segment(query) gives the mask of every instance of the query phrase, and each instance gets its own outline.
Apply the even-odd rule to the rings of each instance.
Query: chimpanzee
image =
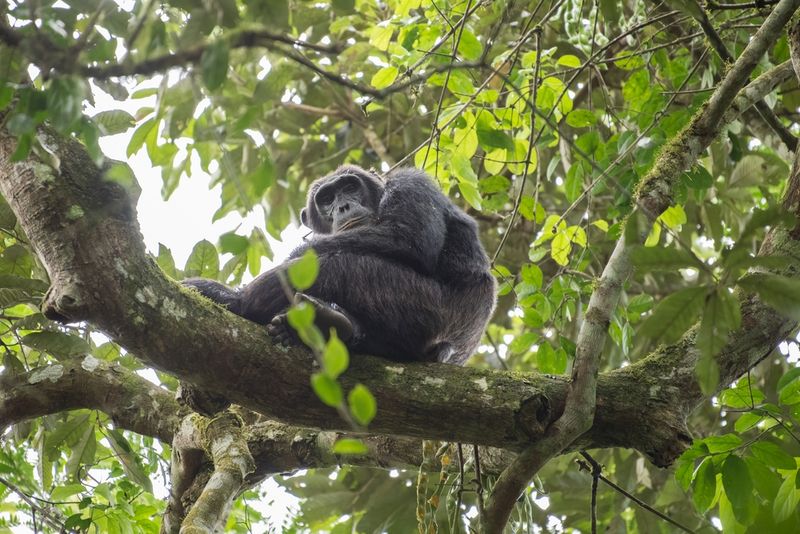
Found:
[[[462,364],[477,346],[495,303],[495,282],[489,271],[488,258],[478,239],[476,223],[440,192],[424,172],[411,168],[404,168],[391,173],[383,180],[371,172],[349,164],[313,183],[309,191],[307,205],[301,212],[302,223],[314,230],[314,237],[294,250],[288,261],[261,275],[241,289],[233,289],[212,280],[192,279],[183,282],[238,315],[267,326],[269,333],[283,343],[294,338],[284,316],[290,303],[280,272],[311,247],[319,257],[319,274],[314,284],[299,297],[315,305],[317,325],[325,332],[333,325],[352,352],[371,354],[396,361],[435,361]]]

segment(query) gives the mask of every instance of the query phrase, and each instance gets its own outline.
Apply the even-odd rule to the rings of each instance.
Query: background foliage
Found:
[[[310,182],[348,161],[384,171],[402,164],[426,169],[455,201],[477,219],[500,286],[499,308],[471,365],[564,375],[575,352],[574,339],[589,295],[631,208],[632,193],[666,141],[679,133],[725,72],[725,64],[708,45],[693,2],[589,1],[522,2],[396,0],[124,1],[4,1],[0,51],[0,103],[5,127],[19,137],[17,159],[32,151],[56,167],[58,163],[35,128],[45,122],[80,139],[97,161],[109,165],[109,177],[136,191],[136,181],[158,180],[159,176],[136,176],[125,163],[105,160],[97,140],[127,131],[127,155],[144,152],[158,170],[166,199],[184,182],[208,174],[222,188],[215,220],[229,213],[263,213],[263,224],[249,233],[227,232],[215,243],[199,241],[184,266],[178,266],[165,246],[153,252],[160,266],[171,277],[205,276],[235,285],[261,272],[273,255],[268,242],[296,220]],[[698,341],[705,356],[696,373],[710,391],[717,380],[712,358],[741,320],[731,289],[749,288],[786,313],[798,315],[798,286],[751,277],[741,279],[767,227],[780,217],[775,208],[788,172],[791,152],[758,116],[747,115],[725,128],[695,168],[683,175],[676,205],[666,212],[633,257],[639,266],[612,321],[603,366],[611,370],[639,359],[659,343],[675,340],[702,317]],[[609,479],[693,531],[798,532],[800,495],[800,349],[788,339],[774,355],[692,417],[691,428],[699,438],[672,470],[658,470],[630,450],[597,451]],[[110,532],[156,532],[164,502],[153,495],[152,480],[163,486],[169,458],[166,445],[115,428],[103,413],[75,411],[15,425],[0,437],[0,533],[22,524]],[[275,480],[300,499],[297,508],[274,531],[411,532],[418,520],[448,532],[474,517],[476,483],[468,481],[462,489],[453,475],[417,481],[417,473],[347,468],[306,472]],[[37,312],[48,281],[8,207],[0,200],[0,337],[3,373],[20,373],[46,362],[84,353],[140,371],[145,366],[110,342],[100,342],[87,325],[59,327]],[[567,455],[547,465],[512,518],[514,529],[588,530],[592,476]],[[597,495],[597,522],[611,532],[670,532],[677,528],[603,483]],[[767,13],[751,4],[727,10],[709,2],[708,19],[735,58]],[[794,79],[765,100],[781,123],[796,133],[800,93]],[[262,519],[255,489],[237,502],[227,528],[245,533]],[[88,115],[86,108],[101,91],[120,101],[142,102],[135,114],[118,109]],[[789,58],[783,37],[762,61],[758,74]],[[175,379],[157,374],[164,387],[175,388]]]

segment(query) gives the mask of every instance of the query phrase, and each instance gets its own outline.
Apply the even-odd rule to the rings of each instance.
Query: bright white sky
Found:
[[[184,177],[176,190],[168,200],[164,201],[161,196],[162,179],[160,170],[152,167],[144,148],[130,158],[125,154],[133,129],[126,132],[101,138],[100,143],[103,152],[111,158],[128,162],[135,174],[142,189],[137,208],[139,222],[146,246],[150,252],[157,254],[159,242],[171,249],[177,266],[182,267],[195,244],[203,238],[215,243],[221,234],[238,229],[238,234],[247,236],[255,225],[264,229],[264,218],[262,209],[258,206],[245,218],[236,213],[230,213],[216,222],[211,222],[212,216],[220,206],[220,185],[209,191],[210,176],[203,172],[195,161],[191,177]],[[105,93],[94,89],[95,106],[87,106],[87,114],[92,115],[105,110],[122,109],[134,115],[141,107],[155,107],[155,96],[137,100],[117,101]],[[301,237],[308,231],[296,226],[287,229],[282,235],[283,241],[278,243],[267,236],[275,254],[274,262],[281,262],[300,241]],[[267,269],[266,257],[262,262],[262,269]]]

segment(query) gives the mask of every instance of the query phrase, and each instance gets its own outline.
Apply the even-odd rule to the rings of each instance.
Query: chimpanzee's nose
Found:
[[[350,209],[349,201],[345,203],[341,204],[338,209],[339,213],[344,213],[349,211]]]

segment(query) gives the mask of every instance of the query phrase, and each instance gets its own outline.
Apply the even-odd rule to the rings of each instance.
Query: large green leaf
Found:
[[[710,508],[714,501],[717,489],[716,472],[713,461],[711,457],[707,457],[701,463],[694,474],[692,484],[694,502],[697,508],[700,512],[704,512]]]
[[[763,273],[753,273],[740,278],[737,283],[748,292],[756,292],[765,303],[785,315],[795,320],[800,320],[800,280],[773,274]]]
[[[683,248],[647,247],[639,245],[633,245],[630,250],[630,254],[631,260],[637,268],[647,271],[672,271],[683,268],[688,268],[703,269],[704,267],[700,261],[690,252]]]
[[[201,64],[202,78],[205,85],[208,89],[213,91],[222,85],[226,79],[227,75],[229,60],[229,51],[227,45],[222,42],[217,42],[207,47],[203,53],[200,64]]]
[[[184,268],[185,277],[201,277],[215,279],[219,271],[219,257],[216,249],[213,244],[206,240],[202,240],[195,245],[188,259]]]
[[[706,298],[709,293],[709,288],[701,286],[685,288],[667,297],[656,306],[651,316],[646,319],[641,327],[640,332],[658,341],[669,342],[677,340],[696,320],[704,306]]]
[[[756,510],[756,504],[754,500],[754,491],[752,482],[747,465],[742,459],[732,453],[725,460],[722,467],[722,483],[727,497],[731,503],[733,512],[740,524],[749,524],[754,517]]]
[[[152,493],[152,483],[141,462],[141,460],[121,431],[114,429],[108,429],[106,434],[109,442],[117,458],[121,463],[126,474],[135,482],[148,492]]]
[[[60,359],[64,359],[88,353],[90,352],[90,347],[86,341],[79,337],[61,332],[51,331],[44,331],[40,332],[35,332],[25,335],[22,339],[22,343],[37,350],[51,354]]]

